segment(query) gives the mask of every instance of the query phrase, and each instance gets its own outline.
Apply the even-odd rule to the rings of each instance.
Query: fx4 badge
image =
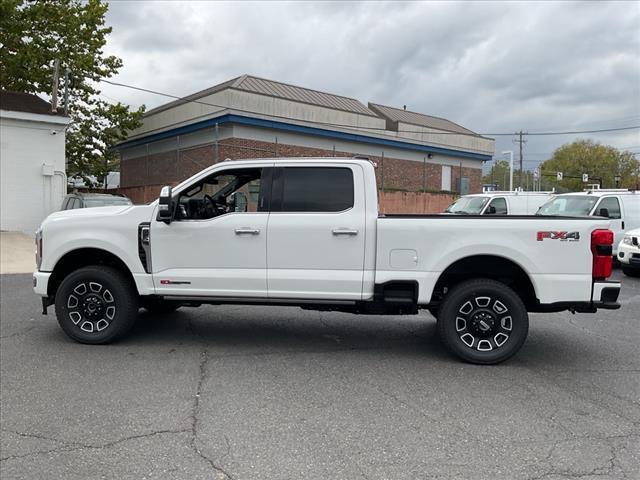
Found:
[[[542,241],[546,239],[575,242],[580,240],[580,233],[576,231],[577,232],[555,231],[538,231],[537,234],[537,241]]]

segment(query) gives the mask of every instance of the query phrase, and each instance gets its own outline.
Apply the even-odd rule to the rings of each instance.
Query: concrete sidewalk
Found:
[[[14,232],[2,231],[0,234],[0,274],[30,273],[35,270],[35,246],[33,237],[20,232]]]

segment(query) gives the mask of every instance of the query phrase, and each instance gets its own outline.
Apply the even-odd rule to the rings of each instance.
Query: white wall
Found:
[[[65,127],[69,120],[65,117],[0,110],[0,230],[18,231],[33,234],[41,222],[49,213],[59,210],[66,191],[65,158]]]

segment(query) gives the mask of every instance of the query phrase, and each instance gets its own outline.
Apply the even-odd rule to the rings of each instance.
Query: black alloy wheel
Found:
[[[71,338],[81,343],[94,344],[102,344],[111,342],[123,336],[134,324],[137,311],[137,291],[128,278],[120,271],[111,267],[101,266],[90,266],[81,268],[65,277],[56,293],[55,306],[58,322],[65,333]]]
[[[528,333],[528,314],[520,297],[508,286],[497,281],[486,279],[478,279],[464,282],[454,287],[445,298],[438,315],[438,328],[441,338],[453,353],[468,362],[480,364],[492,364],[499,363],[513,356],[522,346]]]

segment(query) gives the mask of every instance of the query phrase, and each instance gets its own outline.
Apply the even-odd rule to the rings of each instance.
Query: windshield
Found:
[[[480,213],[488,201],[490,197],[462,197],[448,207],[445,212],[449,213],[460,214],[480,214]]]
[[[557,196],[541,206],[537,213],[538,215],[565,216],[587,216],[590,212],[597,201],[598,197],[583,195],[585,196]]]
[[[128,198],[120,197],[114,197],[110,198],[86,198],[84,202],[84,207],[95,207],[115,205],[130,205],[131,203]]]

